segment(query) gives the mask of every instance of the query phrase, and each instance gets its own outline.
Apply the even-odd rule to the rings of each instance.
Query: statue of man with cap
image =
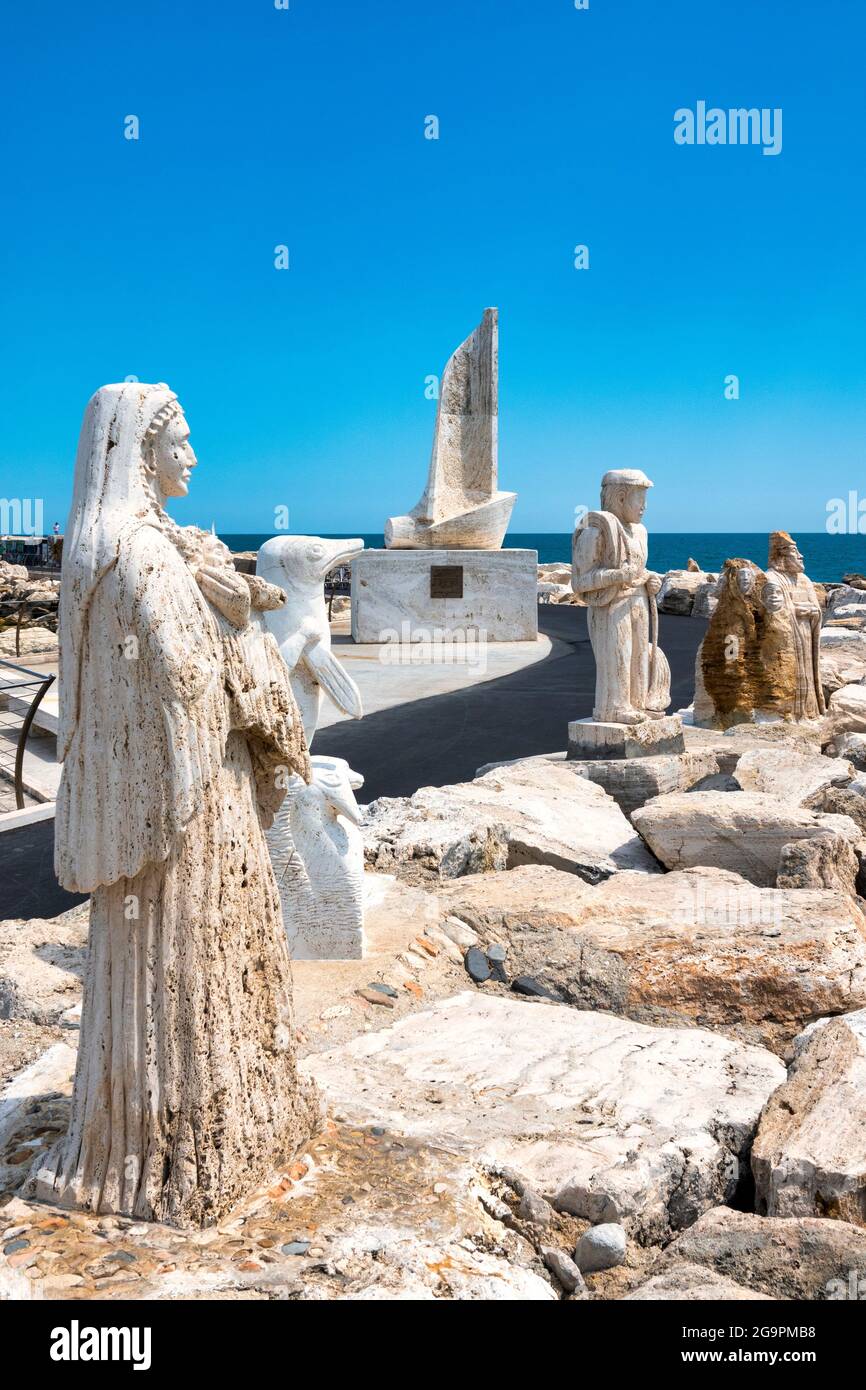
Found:
[[[647,570],[648,541],[646,529],[642,522],[650,480],[640,469],[609,470],[602,479],[601,510],[589,512],[575,529],[573,540],[572,588],[587,602],[589,633],[596,664],[594,721],[632,725],[664,716],[670,700],[670,674],[668,663],[658,646],[656,596],[661,583],[660,576]]]

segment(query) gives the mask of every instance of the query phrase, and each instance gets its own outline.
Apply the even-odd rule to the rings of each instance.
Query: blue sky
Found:
[[[373,531],[417,500],[425,477],[435,410],[423,387],[490,303],[500,306],[500,484],[520,494],[511,529],[569,531],[575,506],[595,503],[599,476],[609,466],[642,466],[655,481],[647,521],[657,530],[822,530],[827,500],[866,485],[866,296],[864,292],[863,55],[866,27],[861,0],[593,1],[585,12],[565,0],[292,0],[286,12],[265,1],[133,5],[88,0],[76,6],[50,1],[7,11],[4,29],[3,357],[0,495],[44,497],[46,521],[65,520],[80,416],[94,388],[129,375],[170,382],[185,406],[200,464],[176,517],[230,531],[272,531],[274,507],[288,505],[292,530]],[[783,108],[783,151],[775,158],[754,147],[680,147],[673,142],[674,110],[697,104]],[[590,246],[590,270],[573,269],[575,244]],[[291,269],[274,270],[275,245],[290,247]],[[724,399],[726,374],[740,376],[740,400]],[[424,116],[440,118],[440,140],[424,140]],[[139,116],[140,140],[124,139],[124,116]]]

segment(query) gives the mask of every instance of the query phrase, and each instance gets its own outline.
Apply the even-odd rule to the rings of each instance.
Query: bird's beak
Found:
[[[350,560],[364,550],[364,542],[360,539],[345,540],[341,539],[326,543],[327,547],[326,553],[321,563],[321,575],[322,579],[335,567]]]

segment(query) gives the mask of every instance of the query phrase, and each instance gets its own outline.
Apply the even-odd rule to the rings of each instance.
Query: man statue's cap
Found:
[[[644,472],[638,469],[616,469],[606,472],[602,479],[602,487],[619,485],[649,488],[654,486]]]

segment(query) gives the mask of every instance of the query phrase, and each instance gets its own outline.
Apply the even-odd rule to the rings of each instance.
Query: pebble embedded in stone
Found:
[[[293,1256],[303,1256],[310,1250],[310,1242],[306,1241],[293,1241],[286,1244],[281,1247],[281,1253]]]
[[[559,1002],[554,994],[530,976],[519,976],[512,981],[511,988],[513,992],[530,997],[544,997]]]
[[[517,1211],[518,1216],[536,1226],[547,1226],[554,1217],[553,1207],[530,1187],[525,1186]]]
[[[594,1273],[613,1268],[623,1263],[625,1259],[627,1240],[625,1230],[617,1223],[604,1223],[588,1229],[580,1238],[574,1252],[574,1262],[583,1274]]]
[[[398,998],[398,991],[390,985],[384,982],[379,981],[377,982],[370,982],[367,987],[380,992],[390,997],[394,998]]]
[[[485,982],[490,978],[491,972],[490,966],[484,953],[478,948],[473,946],[467,950],[464,960],[466,969],[472,979],[478,983]]]
[[[357,991],[358,995],[369,1003],[394,1009],[394,1000],[387,994],[378,989],[370,988],[364,988]]]
[[[506,958],[507,954],[506,948],[499,943],[495,943],[487,949],[486,954],[489,961],[493,961],[504,962]]]
[[[544,1263],[567,1293],[573,1293],[585,1288],[584,1280],[580,1270],[571,1258],[564,1252],[554,1247],[542,1247],[541,1252]]]

